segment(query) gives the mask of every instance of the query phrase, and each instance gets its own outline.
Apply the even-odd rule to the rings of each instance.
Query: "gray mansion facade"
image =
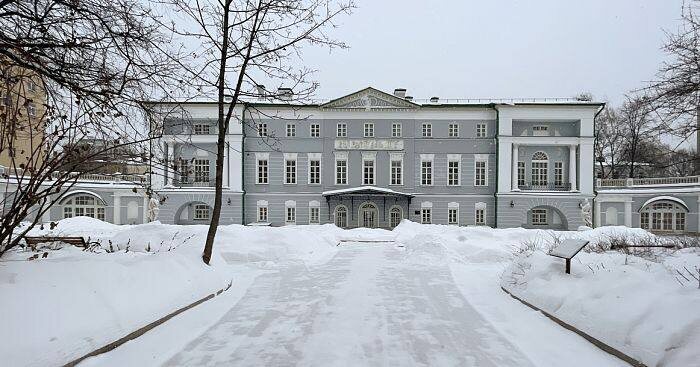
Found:
[[[289,102],[247,102],[236,107],[236,123],[231,124],[227,140],[224,174],[224,201],[221,223],[280,225],[334,223],[343,228],[364,227],[393,228],[403,219],[425,223],[503,227],[525,227],[574,229],[583,224],[581,208],[586,199],[593,200],[593,141],[594,119],[603,104],[583,101],[498,103],[452,103],[434,98],[425,103],[416,103],[399,88],[392,95],[370,87],[323,104],[297,104]],[[216,104],[194,102],[182,105],[180,113],[165,120],[165,134],[160,144],[167,163],[164,169],[153,176],[153,187],[164,200],[158,218],[165,223],[188,224],[207,223],[213,200]]]

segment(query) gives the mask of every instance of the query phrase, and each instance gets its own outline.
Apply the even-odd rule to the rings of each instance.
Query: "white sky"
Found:
[[[677,27],[681,8],[681,0],[500,0],[452,0],[432,1],[400,0],[356,0],[358,8],[351,16],[340,19],[341,28],[333,33],[352,47],[348,50],[308,49],[304,55],[305,63],[318,70],[315,79],[321,83],[316,98],[335,98],[371,85],[389,92],[398,87],[408,88],[407,94],[419,98],[438,96],[445,98],[551,97],[571,97],[583,91],[592,92],[597,100],[608,100],[618,105],[625,93],[642,86],[645,80],[650,80],[665,57],[660,48],[665,37],[663,29],[672,30]]]

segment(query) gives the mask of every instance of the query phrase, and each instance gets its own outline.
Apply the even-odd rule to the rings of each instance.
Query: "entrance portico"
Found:
[[[398,224],[408,212],[413,195],[379,187],[369,186],[363,186],[352,188],[322,192],[328,206],[328,221],[334,223],[340,227],[352,228],[356,227],[377,228],[391,228]]]

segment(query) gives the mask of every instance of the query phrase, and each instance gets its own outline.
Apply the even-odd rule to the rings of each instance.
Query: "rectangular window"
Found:
[[[314,123],[310,125],[310,136],[313,137],[320,137],[320,124]]]
[[[448,133],[448,137],[459,137],[459,125],[455,123],[451,124],[449,124]]]
[[[35,117],[37,114],[36,104],[32,102],[28,102],[30,103],[27,103],[27,110],[28,116],[33,117]]]
[[[421,211],[421,223],[426,224],[431,224],[432,222],[431,208],[422,208]]]
[[[188,162],[184,160],[181,160],[179,166],[179,173],[180,183],[189,183],[189,171]]]
[[[530,164],[532,164],[532,176],[531,178],[533,186],[546,186],[548,183],[547,177],[548,175],[548,171],[547,162],[539,161],[534,161]]]
[[[460,162],[458,161],[448,161],[448,186],[459,186],[460,184]]]
[[[296,170],[297,166],[296,162],[297,163],[295,159],[285,159],[285,184],[297,184],[296,180],[297,172]]]
[[[392,137],[401,137],[402,135],[402,127],[401,123],[393,123],[392,126]]]
[[[483,123],[478,123],[476,126],[476,137],[479,138],[485,138],[487,135],[487,124]]]
[[[321,161],[317,159],[311,159],[309,162],[309,184],[320,184],[321,182]]]
[[[296,135],[296,124],[290,123],[289,122],[286,126],[286,136],[289,137],[295,137]]]
[[[337,137],[347,137],[347,124],[345,123],[338,123],[337,126]]]
[[[336,160],[336,184],[339,185],[346,185],[347,183],[347,168],[348,170],[347,160],[343,159],[344,160]]]
[[[103,207],[98,207],[97,210],[97,216],[96,218],[100,220],[105,220],[105,208]]]
[[[265,123],[258,123],[257,126],[258,136],[260,137],[264,137],[268,136],[267,124]]]
[[[478,225],[485,225],[485,210],[480,208],[475,210],[475,224]]]
[[[533,225],[546,225],[548,224],[547,219],[547,210],[545,209],[533,209],[531,213],[532,218],[531,219]]]
[[[421,161],[421,185],[425,186],[429,186],[433,184],[432,168],[432,161]]]
[[[391,160],[391,185],[402,185],[402,175],[402,160]]]
[[[519,161],[517,164],[517,175],[518,173],[517,182],[518,186],[525,186],[525,162]]]
[[[366,185],[374,185],[375,183],[375,162],[372,160],[363,160],[363,184]]]
[[[268,207],[264,206],[260,206],[259,208],[258,206],[258,216],[257,221],[260,222],[268,222]]]
[[[195,176],[193,181],[203,183],[208,183],[210,179],[209,174],[210,167],[209,160],[203,159],[194,159],[194,174]]]
[[[665,231],[669,231],[673,229],[673,213],[669,212],[664,212],[666,213],[662,213],[663,225],[663,230]]]
[[[458,223],[458,209],[456,208],[448,208],[448,224],[455,225],[459,224]]]
[[[294,207],[287,207],[286,210],[286,221],[285,219],[286,224],[295,224],[296,222],[296,208]]]
[[[477,160],[475,163],[475,167],[474,186],[487,186],[487,172],[486,161],[481,160]]]
[[[554,162],[554,180],[555,186],[559,187],[563,186],[564,182],[563,181],[563,163],[561,162]]]
[[[364,123],[364,137],[374,137],[374,123]]]
[[[64,213],[64,218],[72,218],[73,216],[72,207],[68,207],[66,206],[63,211]]]
[[[266,159],[258,159],[257,162],[257,183],[260,184],[268,184],[268,160]]]
[[[203,204],[196,204],[194,208],[194,220],[209,220],[210,212],[209,213],[209,208],[207,205]]]
[[[310,207],[309,218],[309,223],[312,224],[319,224],[320,222],[320,208],[318,207]]]
[[[206,124],[195,124],[193,125],[194,129],[194,134],[197,135],[205,135],[210,134],[210,125]]]
[[[640,227],[643,229],[649,229],[649,213],[647,212],[642,212],[640,215]]]
[[[427,123],[423,123],[422,126],[422,136],[425,137],[432,137],[432,124]]]

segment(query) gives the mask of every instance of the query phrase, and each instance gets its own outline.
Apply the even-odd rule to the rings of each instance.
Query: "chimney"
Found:
[[[267,93],[266,92],[265,85],[259,84],[256,85],[256,90],[260,98],[266,96]]]
[[[402,88],[397,88],[396,90],[395,88],[393,95],[399,98],[404,98],[406,94],[406,89]]]
[[[431,103],[438,103],[439,99],[439,97],[431,97],[430,100]]]
[[[413,100],[413,96],[405,96],[405,100],[410,102],[411,101]]]
[[[278,91],[278,99],[287,101],[291,100],[293,96],[293,92],[291,88],[281,87],[279,87],[277,93]]]

